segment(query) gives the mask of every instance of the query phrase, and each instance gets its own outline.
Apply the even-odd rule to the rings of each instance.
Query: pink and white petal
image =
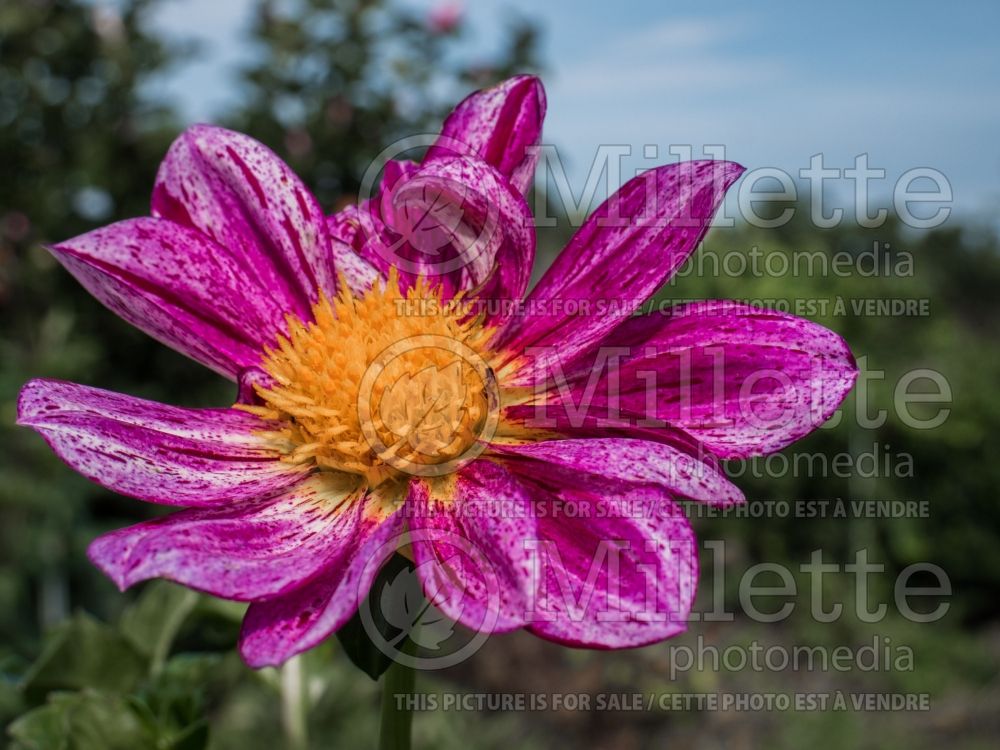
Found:
[[[152,197],[152,213],[201,231],[241,259],[263,287],[270,289],[277,305],[304,318],[321,291],[332,296],[337,288],[324,216],[315,198],[290,168],[267,147],[246,135],[214,126],[198,125],[188,128],[173,143],[161,165]]]
[[[264,404],[264,400],[259,395],[260,390],[270,390],[276,387],[277,382],[272,375],[262,368],[256,366],[241,370],[237,378],[237,404],[260,406]]]
[[[471,300],[503,299],[520,301],[529,282],[536,244],[529,207],[498,171],[478,158],[441,155],[421,166],[412,162],[388,161],[378,194],[358,205],[348,205],[326,220],[335,248],[337,239],[372,269],[366,275],[380,274],[384,279],[394,267],[404,291],[413,286],[421,275],[442,286],[446,299],[463,290]],[[511,306],[483,305],[489,323],[497,324],[509,315]]]
[[[588,481],[603,480],[658,486],[675,495],[715,505],[727,505],[743,502],[745,498],[739,488],[730,482],[711,454],[700,455],[679,440],[657,441],[615,437],[551,440],[515,445],[492,444],[490,448],[493,453],[505,457],[511,463],[518,461],[517,472],[543,477],[547,474],[561,479],[566,484],[572,484],[572,478],[587,475]]]
[[[399,264],[398,248],[390,245],[395,240],[382,219],[381,208],[384,193],[391,191],[401,180],[408,180],[420,168],[420,164],[414,161],[390,159],[386,162],[381,179],[370,196],[354,204],[348,205],[336,215],[328,218],[328,224],[334,237],[339,237],[354,248],[355,252],[380,273],[386,279],[393,268],[397,272],[402,290],[406,291],[416,283],[418,275],[407,270],[408,264]]]
[[[378,236],[376,250],[390,255],[386,260],[412,276],[422,275],[443,286],[445,298],[464,291],[469,300],[521,300],[529,282],[535,251],[535,238],[530,211],[522,196],[513,190],[507,180],[486,162],[470,157],[441,157],[422,166],[382,191],[378,204],[369,204],[370,209],[379,213],[370,220]],[[508,317],[511,305],[488,306],[484,308],[486,324],[498,324]]]
[[[275,426],[236,409],[183,409],[61,381],[32,380],[22,388],[18,406],[18,423],[38,431],[61,459],[80,474],[110,490],[159,504],[206,507],[273,495],[301,481],[303,470],[280,461],[262,434]]]
[[[377,268],[355,252],[348,244],[335,240],[331,240],[332,254],[337,271],[353,294],[360,297],[367,293],[373,286],[377,282],[384,278]]]
[[[354,478],[326,472],[312,475],[274,497],[234,503],[212,508],[193,508],[106,534],[93,542],[88,549],[89,558],[123,590],[139,582],[154,578],[165,578],[206,593],[233,600],[248,601],[282,595],[302,586],[340,558],[362,528],[364,508]]]
[[[629,181],[589,217],[526,299],[525,314],[510,321],[495,343],[519,352],[529,347],[525,364],[519,370],[516,384],[529,385],[550,375],[553,362],[564,362],[593,347],[663,285],[699,245],[728,187],[742,174],[743,168],[735,163],[718,161],[693,161],[656,168]]]
[[[169,346],[234,380],[239,370],[258,363],[263,346],[274,344],[276,335],[283,330],[286,310],[260,280],[247,272],[246,264],[226,249],[199,232],[166,220],[147,217],[122,221],[57,244],[49,249],[89,292],[119,316]]]
[[[525,476],[518,476],[544,511],[539,513],[537,551],[542,581],[529,629],[541,637],[570,646],[611,649],[644,646],[682,633],[695,596],[698,573],[698,556],[695,535],[682,510],[662,488],[621,485],[613,490],[584,481],[560,486],[548,480],[542,483]]]
[[[295,655],[316,646],[345,624],[354,614],[367,595],[380,569],[403,539],[404,530],[402,512],[386,512],[383,499],[375,500],[370,496],[361,503],[362,509],[354,530],[335,558],[327,561],[325,568],[306,584],[286,594],[251,603],[244,620],[240,642],[240,651],[245,663],[254,668],[279,665]]]
[[[354,294],[361,294],[368,290],[375,282],[387,278],[389,271],[391,254],[377,244],[385,233],[367,201],[360,205],[349,204],[335,214],[328,216],[326,220],[335,262],[339,272],[344,274]]]
[[[505,467],[491,461],[477,460],[444,481],[412,480],[407,512],[417,573],[429,601],[450,618],[477,632],[505,632],[525,625],[537,590],[531,541],[537,537],[533,507],[529,494]]]
[[[622,438],[664,443],[696,460],[705,462],[714,469],[719,467],[719,459],[704,445],[691,435],[671,425],[646,419],[644,415],[620,409],[615,410],[606,402],[599,402],[595,394],[590,402],[582,399],[566,396],[565,403],[548,394],[548,399],[535,404],[529,403],[511,405],[503,410],[502,418],[506,424],[548,435],[557,435],[562,439],[597,439]],[[580,387],[577,382],[570,387]]]
[[[546,96],[541,82],[537,77],[521,75],[513,77],[491,88],[475,92],[462,101],[446,119],[437,142],[429,150],[424,162],[456,155],[475,155],[500,171],[522,193],[527,194],[533,183],[539,153],[533,148],[540,144],[546,107]]]
[[[691,434],[715,454],[726,459],[774,453],[816,429],[830,417],[853,386],[858,370],[847,343],[836,333],[803,318],[728,301],[708,301],[678,306],[666,314],[628,320],[605,340],[631,351],[593,390],[590,413],[601,417],[610,407],[641,414],[644,421],[662,420]],[[568,368],[567,379],[577,379],[569,398],[577,401],[586,389],[583,380],[594,365],[585,356]]]
[[[397,182],[410,178],[421,167],[420,163],[409,160],[389,159],[384,166],[383,174],[380,186],[381,190],[388,190],[393,188]]]

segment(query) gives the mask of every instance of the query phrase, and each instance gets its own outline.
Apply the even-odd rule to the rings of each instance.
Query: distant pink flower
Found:
[[[732,303],[691,303],[660,316],[632,317],[627,304],[584,315],[573,309],[593,300],[645,300],[655,293],[698,246],[725,191],[743,171],[737,164],[706,161],[660,167],[630,181],[587,220],[531,292],[527,292],[536,246],[525,195],[533,179],[546,101],[539,80],[521,76],[465,99],[446,120],[439,140],[420,164],[392,161],[372,199],[327,218],[305,186],[270,150],[244,135],[209,126],[194,126],[175,140],[158,172],[150,216],[123,221],[53,246],[52,253],[91,293],[124,319],[240,385],[233,408],[184,409],[61,381],[33,380],[21,392],[18,421],[39,431],[65,463],[110,490],[185,510],[103,536],[92,544],[89,557],[121,587],[160,576],[220,597],[250,602],[240,645],[252,666],[277,664],[325,639],[352,616],[373,580],[369,556],[406,529],[471,539],[499,575],[492,590],[476,570],[453,563],[447,544],[430,535],[409,546],[425,587],[446,614],[474,628],[488,619],[494,632],[526,627],[543,638],[575,645],[615,649],[653,642],[681,632],[694,596],[697,556],[693,533],[675,497],[725,505],[743,500],[717,463],[781,449],[832,415],[857,374],[847,345],[835,334],[806,320]],[[601,542],[613,541],[622,553],[617,578],[587,578]],[[553,544],[562,564],[538,575],[525,539]],[[591,385],[597,351],[612,345],[629,351]],[[606,512],[610,500],[642,502],[657,511],[644,517]],[[554,501],[577,509],[575,514],[541,514],[537,509]],[[593,412],[574,414],[582,395],[591,398]],[[566,587],[583,612],[562,607]],[[535,617],[538,600],[553,602],[545,617]],[[651,372],[657,378],[653,404],[646,386]],[[612,601],[619,617],[601,616]],[[550,423],[536,424],[541,405]],[[726,369],[714,377],[720,352]]]
[[[436,4],[430,9],[427,20],[429,28],[434,32],[440,34],[450,33],[460,25],[464,16],[464,3],[447,0]]]

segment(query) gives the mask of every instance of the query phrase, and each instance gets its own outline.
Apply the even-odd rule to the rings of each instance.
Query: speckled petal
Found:
[[[539,475],[548,474],[562,477],[562,483],[570,484],[574,475],[587,475],[636,484],[660,486],[674,495],[717,505],[733,504],[744,501],[743,493],[728,480],[711,455],[700,456],[682,448],[680,444],[627,438],[587,438],[552,440],[516,445],[492,445],[490,450],[499,455],[528,461],[528,465],[518,468],[518,473],[530,471]]]
[[[303,471],[280,461],[259,433],[274,426],[236,409],[187,409],[168,406],[107,391],[60,381],[32,380],[22,388],[18,406],[18,423],[37,430],[62,460],[79,473],[110,490],[155,503],[186,506],[216,506],[244,499],[271,496],[301,481]]]
[[[248,136],[215,126],[197,125],[187,129],[172,145],[159,169],[152,199],[153,214],[199,230],[238,256],[284,309],[304,317],[320,292],[335,293],[335,270],[324,216],[315,198],[289,167],[268,148]]]
[[[361,503],[363,509],[335,559],[329,560],[322,572],[305,585],[284,595],[252,603],[246,614],[240,640],[240,651],[245,663],[255,668],[280,665],[295,655],[316,646],[337,630],[352,617],[368,593],[381,566],[391,555],[403,532],[403,514],[398,511],[386,515],[382,500]]]
[[[527,386],[550,374],[551,362],[562,362],[588,350],[632,314],[666,282],[698,246],[728,188],[744,170],[735,163],[716,161],[693,161],[656,168],[629,181],[591,215],[527,297],[523,315],[511,319],[495,343],[510,346],[517,352],[529,347],[525,364],[519,369],[516,382]]]
[[[437,142],[429,150],[425,161],[457,155],[476,155],[504,174],[520,192],[527,193],[532,185],[539,154],[532,148],[540,144],[546,107],[546,96],[541,82],[537,77],[521,75],[513,77],[491,88],[475,92],[462,101],[447,118]]]
[[[277,333],[284,330],[284,315],[289,311],[247,268],[245,263],[230,251],[199,232],[166,220],[149,217],[122,221],[57,244],[49,249],[89,292],[119,316],[155,338],[233,380],[241,369],[258,364],[263,346],[273,344]]]
[[[663,489],[649,486],[638,487],[621,484],[615,489],[587,482],[585,477],[567,486],[519,475],[518,479],[528,488],[538,509],[538,564],[542,574],[537,600],[533,603],[530,630],[541,637],[575,647],[611,649],[635,647],[657,642],[683,632],[695,595],[698,572],[698,559],[695,535],[683,511]]]
[[[221,507],[191,509],[106,534],[93,542],[88,549],[89,558],[123,590],[138,582],[161,577],[219,597],[247,601],[282,595],[304,584],[342,557],[363,524],[363,507],[354,482],[344,475],[324,473],[313,475],[274,497],[260,500],[236,502]]]
[[[505,632],[525,625],[536,593],[537,583],[530,540],[538,538],[530,495],[507,469],[494,462],[479,460],[460,470],[454,479],[439,483],[413,480],[407,507],[408,522],[413,536],[412,549],[417,572],[429,600],[448,617],[477,632]]]
[[[833,413],[853,386],[858,371],[848,345],[838,334],[808,320],[731,301],[708,301],[677,306],[667,313],[631,319],[609,335],[602,344],[622,347],[629,352],[615,368],[607,368],[591,394],[590,417],[607,417],[610,408],[638,414],[645,424],[655,419],[684,430],[721,458],[742,458],[776,452],[821,426]],[[567,397],[574,403],[580,403],[595,360],[590,352],[567,367],[566,378],[575,382]],[[548,405],[546,411],[559,413],[559,404]]]

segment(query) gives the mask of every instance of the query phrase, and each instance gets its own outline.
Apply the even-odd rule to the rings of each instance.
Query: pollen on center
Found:
[[[443,302],[441,288],[421,278],[403,294],[395,269],[384,284],[376,284],[364,295],[354,295],[343,282],[337,297],[321,299],[313,308],[309,323],[289,315],[286,333],[264,355],[262,366],[273,378],[274,386],[256,388],[263,405],[241,407],[282,424],[280,429],[270,434],[285,460],[360,475],[370,488],[404,474],[419,474],[439,468],[443,472],[495,427],[501,407],[496,371],[502,359],[488,347],[495,329],[488,328],[459,301]]]

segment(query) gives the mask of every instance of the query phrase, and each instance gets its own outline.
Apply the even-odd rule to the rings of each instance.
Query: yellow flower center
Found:
[[[404,295],[394,271],[384,285],[377,284],[363,296],[352,295],[344,283],[335,299],[323,298],[313,307],[311,323],[289,315],[287,336],[279,337],[276,347],[265,351],[262,367],[272,376],[275,386],[256,390],[264,406],[242,408],[283,423],[283,428],[270,434],[286,461],[360,475],[370,488],[403,475],[442,476],[480,453],[499,428],[502,388],[504,358],[487,348],[495,329],[483,327],[480,317],[469,317],[460,302],[443,303],[440,290],[422,279]]]

